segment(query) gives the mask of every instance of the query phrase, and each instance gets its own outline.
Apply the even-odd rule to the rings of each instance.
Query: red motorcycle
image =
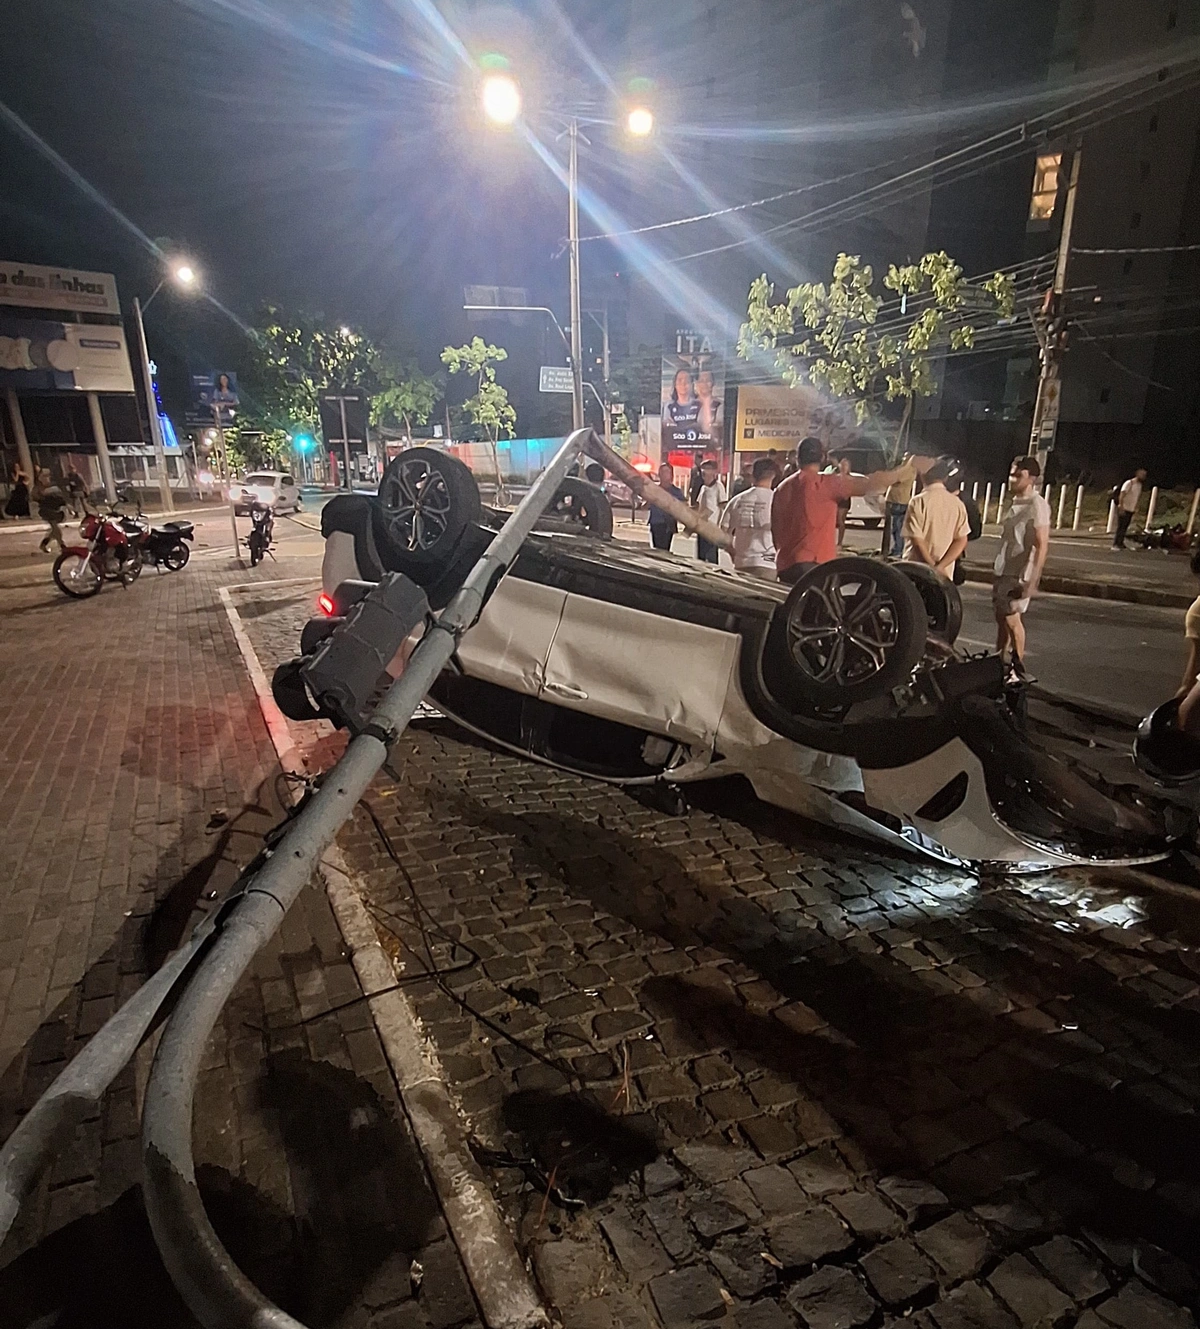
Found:
[[[72,598],[87,598],[98,593],[105,581],[118,581],[124,586],[131,584],[140,573],[143,563],[142,553],[125,520],[115,513],[104,514],[88,511],[80,522],[80,536],[88,543],[84,546],[66,546],[55,561],[53,567],[53,579],[61,591]]]

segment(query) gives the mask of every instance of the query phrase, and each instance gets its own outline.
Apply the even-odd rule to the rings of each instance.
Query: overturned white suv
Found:
[[[1075,863],[1147,863],[1162,858],[1192,829],[1192,818],[1131,775],[1128,783],[1107,783],[1039,745],[1009,702],[998,657],[955,650],[962,609],[956,588],[927,569],[854,556],[823,564],[789,589],[611,538],[611,513],[602,490],[570,479],[429,694],[432,704],[462,727],[534,760],[618,784],[684,783],[730,775],[743,775],[762,799],[810,818],[948,862],[1030,872]],[[344,495],[330,501],[322,512],[324,604],[337,615],[340,588],[400,572],[422,587],[436,613],[491,541],[503,515],[483,509],[472,475],[459,461],[432,448],[415,448],[392,460],[376,496]],[[274,688],[281,707],[294,718],[313,718],[322,708],[300,679],[303,655],[278,670]],[[313,622],[301,649],[311,652],[329,627]]]

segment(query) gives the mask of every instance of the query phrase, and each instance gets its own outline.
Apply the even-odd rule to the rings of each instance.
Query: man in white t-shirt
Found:
[[[727,497],[725,488],[720,479],[717,463],[711,459],[701,462],[701,485],[694,504],[699,514],[715,525],[719,523],[721,512]],[[697,557],[702,561],[716,564],[718,560],[718,546],[697,535]]]
[[[732,534],[733,542],[732,558],[735,570],[769,581],[777,581],[776,556],[771,529],[772,487],[779,474],[778,466],[766,457],[754,461],[750,487],[735,495],[727,505],[721,518],[721,526]]]
[[[1124,549],[1127,532],[1139,505],[1147,475],[1146,468],[1138,468],[1133,476],[1125,481],[1121,486],[1117,498],[1117,518],[1113,544],[1113,549]]]
[[[1022,618],[1038,585],[1048,551],[1051,516],[1049,503],[1036,491],[1035,482],[1040,475],[1040,465],[1035,457],[1025,456],[1013,461],[1008,483],[1013,503],[1003,525],[1000,550],[994,562],[993,606],[997,627],[997,649],[1003,659],[1011,649],[1011,664],[1016,677],[1025,678],[1024,661],[1026,636]]]

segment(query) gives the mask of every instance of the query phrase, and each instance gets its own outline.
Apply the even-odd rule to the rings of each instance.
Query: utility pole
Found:
[[[574,116],[569,120],[568,135],[569,148],[568,181],[569,208],[568,225],[568,239],[570,255],[570,327],[573,386],[573,429],[583,428],[584,416],[581,357],[582,352],[580,272],[578,203],[578,120]]]
[[[1041,345],[1041,368],[1032,425],[1029,452],[1036,456],[1044,476],[1048,453],[1053,449],[1059,416],[1062,359],[1065,348],[1065,316],[1064,297],[1081,159],[1081,146],[1073,149],[1053,286],[1046,297],[1039,334]]]
[[[167,473],[165,451],[156,404],[140,301],[135,297],[132,304],[134,324],[138,341],[138,355],[146,400],[148,419],[158,472],[160,493],[163,512],[170,513],[175,511]]]

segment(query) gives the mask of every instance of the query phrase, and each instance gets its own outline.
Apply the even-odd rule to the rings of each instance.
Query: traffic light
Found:
[[[292,443],[295,450],[302,454],[312,451],[315,447],[315,441],[313,437],[306,433],[299,433],[292,436]]]

